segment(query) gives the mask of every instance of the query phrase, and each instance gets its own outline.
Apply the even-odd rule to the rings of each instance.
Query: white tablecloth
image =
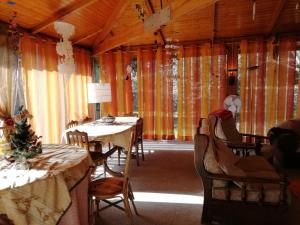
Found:
[[[87,218],[87,204],[88,174],[93,163],[87,151],[76,146],[64,145],[43,145],[43,153],[29,160],[30,165],[30,169],[17,169],[14,164],[10,163],[4,159],[0,159],[0,214],[5,214],[13,221],[15,225],[56,225],[63,215],[68,216],[68,209],[74,210],[74,206],[82,211],[77,216]],[[75,195],[79,189],[86,190],[81,192],[83,201]],[[85,225],[87,221],[80,223],[63,223],[63,225]],[[76,200],[82,201],[80,206],[76,206]]]
[[[62,135],[62,143],[67,143],[66,133],[69,131],[73,131],[76,130],[87,133],[90,141],[100,141],[106,143],[110,142],[118,146],[128,149],[130,146],[130,135],[134,130],[138,117],[116,117],[114,123],[110,124],[103,123],[101,119],[93,122],[87,123],[77,126],[71,128],[64,131]]]

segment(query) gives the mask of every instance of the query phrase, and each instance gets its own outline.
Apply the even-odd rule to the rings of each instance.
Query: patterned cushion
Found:
[[[231,149],[226,146],[223,142],[219,140],[215,140],[215,143],[217,151],[217,157],[218,163],[220,167],[224,173],[230,176],[239,176],[243,177],[247,175],[243,172],[243,170],[235,166],[235,164],[241,159],[233,153]]]
[[[209,141],[209,145],[204,157],[204,163],[205,169],[209,172],[213,174],[223,174],[223,173],[216,159],[216,157],[213,148],[212,141]],[[227,181],[215,180],[213,182],[213,186],[216,187],[224,187],[227,185]]]
[[[234,142],[240,142],[242,141],[242,137],[239,133],[236,127],[235,123],[234,118],[228,118],[230,119],[222,120],[222,122],[219,118],[218,121],[217,127],[218,125],[221,127],[216,129],[222,129],[223,132],[225,137],[225,140],[228,140]]]

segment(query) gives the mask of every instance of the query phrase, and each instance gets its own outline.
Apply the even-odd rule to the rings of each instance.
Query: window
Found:
[[[137,58],[135,57],[133,57],[131,63],[132,69],[131,73],[132,87],[133,103],[133,109],[134,113],[137,113],[138,111],[138,91],[137,74]]]

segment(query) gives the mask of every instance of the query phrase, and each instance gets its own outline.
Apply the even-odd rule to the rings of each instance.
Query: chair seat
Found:
[[[108,177],[110,178],[105,178],[96,180],[91,182],[90,187],[89,193],[97,198],[101,199],[103,196],[103,199],[107,198],[107,196],[114,196],[123,193],[123,188],[124,180],[123,178],[113,177]]]

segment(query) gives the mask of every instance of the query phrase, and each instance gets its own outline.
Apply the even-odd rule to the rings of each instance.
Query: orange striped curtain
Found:
[[[224,46],[220,44],[216,45],[215,44],[212,49],[210,42],[199,46],[180,47],[178,51],[179,60],[178,67],[178,141],[191,141],[197,127],[200,117],[207,117],[210,112],[223,106],[223,101],[227,92],[226,85],[227,85],[225,72],[226,64],[226,54]]]
[[[279,41],[279,52],[271,41],[267,42],[262,40],[258,41],[242,41],[240,46],[241,50],[241,78],[240,82],[241,98],[242,102],[240,123],[241,131],[247,133],[266,134],[270,128],[285,120],[293,118],[294,96],[295,64],[296,50],[296,42],[292,39],[284,39]]]
[[[145,51],[138,50],[137,55],[137,70],[138,92],[138,107],[139,115],[144,117],[144,137],[147,139],[161,139],[170,140],[174,139],[173,93],[173,87],[172,68],[171,55],[160,47],[159,47],[156,52],[151,49],[143,50]]]
[[[114,56],[112,52],[107,52],[109,53],[101,54],[99,59],[100,69],[100,75],[99,79],[101,83],[110,83],[111,87],[111,102],[102,103],[100,104],[101,116],[107,116],[108,114],[113,116],[117,116],[117,91],[116,93],[117,87],[116,77],[115,73],[116,69],[114,65]]]
[[[191,141],[194,133],[194,129],[200,117],[201,109],[200,111],[201,105],[200,97],[201,95],[201,84],[199,72],[199,48],[196,46],[191,46],[193,47],[180,48],[178,53],[179,57],[178,74],[178,141]]]
[[[108,103],[101,103],[101,115],[105,115],[110,114],[116,116],[121,116],[133,112],[133,103],[132,86],[131,75],[127,71],[127,66],[131,64],[131,54],[126,52],[119,51],[116,53],[111,52],[105,53],[100,55],[100,82],[104,83],[108,82],[111,84],[112,102]]]
[[[90,54],[84,50],[74,50],[74,55],[76,66],[76,73],[72,75],[69,80],[65,80],[62,75],[58,73],[57,69],[58,65],[58,57],[56,53],[56,47],[54,42],[37,39],[33,39],[26,34],[21,38],[22,64],[22,73],[24,85],[25,99],[27,109],[32,113],[33,117],[31,124],[36,133],[43,136],[43,143],[59,143],[61,138],[61,133],[65,128],[66,123],[70,120],[79,120],[89,115],[87,99],[87,83],[91,81],[91,69]]]
[[[226,66],[226,50],[224,45],[222,44],[215,44],[212,49],[211,70],[212,70],[211,74],[210,85],[210,112],[217,110],[224,107],[223,103],[226,96],[227,90]]]
[[[161,46],[157,50],[155,58],[155,135],[154,139],[162,139],[163,132],[163,128],[166,123],[166,121],[165,121],[167,117],[166,112],[168,108],[167,105],[163,104],[163,99],[167,99],[167,91],[163,91],[167,89],[167,80],[169,80],[165,78],[167,74],[164,74],[163,59],[163,51]]]
[[[162,68],[163,76],[161,80],[162,86],[162,121],[163,119],[162,128],[162,139],[167,140],[172,140],[175,138],[174,131],[174,103],[173,88],[175,80],[174,79],[174,75],[172,57],[170,53],[170,52],[166,51],[163,51],[163,60],[162,65],[164,65],[159,67]],[[155,109],[156,113],[158,109]]]
[[[144,137],[147,139],[153,139],[154,137],[154,76],[155,64],[154,66],[155,57],[153,52],[152,49],[148,49],[144,51],[142,51],[141,72],[142,79],[143,85],[142,91],[143,97],[143,108],[144,128]]]
[[[264,134],[264,123],[265,93],[264,91],[266,75],[265,70],[265,50],[266,46],[263,40],[249,42],[245,40],[241,42],[241,72],[240,93],[242,102],[240,120],[241,118],[240,125],[241,132],[248,133]]]

